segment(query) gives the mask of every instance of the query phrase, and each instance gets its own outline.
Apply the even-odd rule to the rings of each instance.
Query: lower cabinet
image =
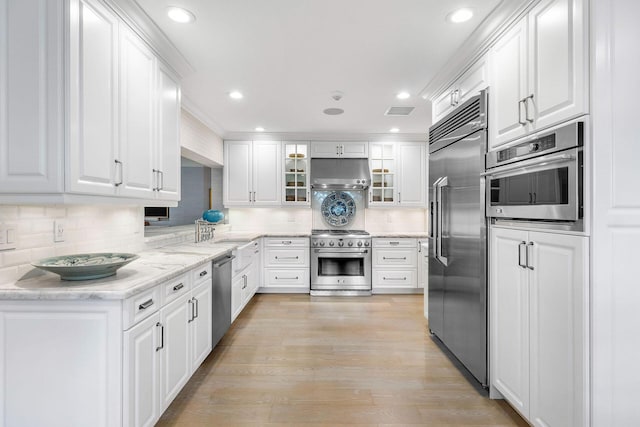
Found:
[[[490,249],[490,331],[492,384],[533,426],[583,426],[587,421],[588,335],[588,288],[585,271],[588,265],[588,238],[580,236],[492,227]]]
[[[393,239],[385,238],[374,238],[372,241],[372,293],[390,293],[406,291],[409,292],[418,292],[418,247],[417,240],[413,238],[397,238]]]
[[[309,238],[305,237],[273,237],[264,239],[264,254],[263,258],[264,272],[263,284],[259,291],[267,293],[271,292],[280,293],[310,293],[310,282],[309,273],[310,259]]]
[[[236,319],[243,309],[255,294],[260,285],[261,277],[261,258],[260,239],[258,239],[239,247],[233,254],[237,257],[233,262],[232,292],[231,296],[232,302],[232,323]]]

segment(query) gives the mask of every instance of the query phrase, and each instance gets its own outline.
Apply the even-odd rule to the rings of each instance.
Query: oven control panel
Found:
[[[317,238],[312,238],[311,243],[313,247],[320,248],[333,248],[342,249],[363,248],[363,247],[367,248],[371,246],[371,238],[351,238],[329,237],[319,237]]]

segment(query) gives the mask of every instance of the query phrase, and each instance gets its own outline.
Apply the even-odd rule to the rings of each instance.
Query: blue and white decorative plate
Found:
[[[138,255],[127,253],[88,253],[47,258],[31,264],[38,268],[52,272],[61,276],[61,280],[69,280],[73,281],[98,279],[116,274],[116,270],[125,265],[138,258]]]
[[[323,201],[321,207],[321,212],[324,220],[330,225],[339,227],[348,225],[354,217],[356,212],[356,205],[354,199],[348,193],[337,191],[329,194]]]

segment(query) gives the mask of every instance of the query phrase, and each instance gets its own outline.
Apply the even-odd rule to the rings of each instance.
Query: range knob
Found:
[[[364,244],[360,241],[358,241],[357,244],[359,247],[363,245]]]
[[[320,246],[325,246],[325,242],[323,241],[321,241],[320,244]]]
[[[338,244],[338,246],[342,247],[343,245],[344,247],[344,242],[343,241],[339,241]]]
[[[316,241],[314,241],[313,244],[313,246],[318,246],[318,242]]]
[[[348,246],[353,246],[353,242],[351,241],[349,241],[348,244]]]
[[[370,241],[365,241],[364,245],[366,246],[364,247],[368,247],[370,243],[368,242]]]
[[[334,246],[335,245],[334,241],[330,241],[329,244],[329,246]]]

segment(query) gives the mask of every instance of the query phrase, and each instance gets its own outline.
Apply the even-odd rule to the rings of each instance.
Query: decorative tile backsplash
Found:
[[[16,250],[0,251],[0,283],[15,281],[33,268],[29,263],[46,257],[86,252],[118,251],[123,252],[138,252],[144,248],[144,211],[142,207],[118,206],[0,206],[0,224],[16,225]],[[54,224],[56,220],[64,220],[64,241],[54,243]]]

